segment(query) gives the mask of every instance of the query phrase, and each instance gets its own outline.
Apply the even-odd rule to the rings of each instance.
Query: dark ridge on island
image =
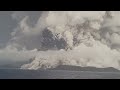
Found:
[[[111,67],[107,68],[100,68],[90,67],[86,67],[74,66],[63,65],[59,66],[55,68],[49,69],[50,70],[61,70],[74,71],[86,71],[99,72],[120,72],[120,71],[116,69]]]

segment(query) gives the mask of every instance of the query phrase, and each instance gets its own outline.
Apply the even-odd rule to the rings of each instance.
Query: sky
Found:
[[[42,11],[0,11],[0,47],[4,47],[4,45],[8,42],[11,37],[10,33],[16,28],[18,23],[23,17],[27,15],[30,16],[30,21],[31,19],[32,23],[35,23],[40,16],[41,12]]]
[[[13,32],[11,31],[15,28],[16,22],[12,19],[11,15],[13,13],[9,11],[9,12],[4,11],[0,11],[0,46],[5,44],[7,41],[8,43],[8,41],[10,38],[10,32]]]
[[[20,53],[22,52],[19,52],[13,49],[8,50],[8,49],[5,48],[9,45],[8,44],[12,38],[11,33],[19,26],[19,22],[26,16],[29,16],[29,22],[31,23],[28,23],[32,26],[36,23],[41,14],[41,11],[0,11],[0,65],[9,64],[10,62],[10,64],[14,62],[28,60],[34,55],[33,53],[29,55],[29,51],[27,52],[23,52],[23,54]],[[25,56],[25,55],[29,57],[28,58],[26,57]],[[32,52],[31,50],[30,52]],[[23,59],[24,58],[26,59]]]

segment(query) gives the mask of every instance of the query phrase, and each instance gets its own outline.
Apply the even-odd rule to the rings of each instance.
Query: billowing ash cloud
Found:
[[[78,47],[73,50],[67,51],[62,50],[58,51],[49,51],[43,52],[45,51],[40,51],[36,56],[35,58],[31,63],[23,65],[21,68],[24,69],[37,69],[42,68],[46,69],[49,68],[53,68],[59,65],[67,65],[80,66],[84,67],[91,66],[99,68],[113,67],[119,69],[120,67],[119,61],[120,57],[120,53],[118,51],[114,50],[112,50],[105,45],[104,45],[99,42],[93,41],[93,43],[94,43],[92,47],[89,47],[83,44],[82,44]]]
[[[54,48],[55,46],[58,48],[64,48],[69,47],[67,48],[72,48],[74,43],[76,43],[80,40],[72,40],[75,39],[79,39],[79,36],[81,36],[77,34],[81,34],[81,29],[86,29],[86,33],[88,31],[89,33],[89,29],[99,29],[100,27],[100,23],[101,23],[103,19],[102,17],[104,13],[105,12],[101,12],[97,11],[99,12],[43,12],[43,13],[36,24],[32,27],[28,24],[29,22],[29,17],[27,16],[23,18],[20,22],[18,26],[11,34],[13,38],[11,39],[10,43],[10,45],[12,41],[12,45],[13,44],[19,47],[24,47],[28,49],[41,48],[39,47],[44,48],[41,46],[45,46],[45,48],[49,49],[46,45],[50,46],[50,48]],[[88,24],[92,24],[90,25],[86,25]],[[85,27],[87,26],[88,28]],[[66,45],[67,43],[67,47]],[[90,23],[89,22],[90,20]],[[98,21],[100,22],[97,22]]]
[[[113,67],[119,69],[120,69],[120,51],[119,53],[120,45],[120,12],[118,11],[51,11],[47,12],[43,12],[38,20],[34,25],[30,25],[30,21],[29,16],[24,16],[20,21],[17,27],[11,34],[12,37],[10,41],[7,46],[8,47],[13,47],[17,49],[17,52],[21,52],[21,54],[23,50],[27,52],[31,52],[32,50],[35,54],[31,57],[35,57],[33,61],[28,64],[23,65],[21,68],[24,69],[33,69],[46,68],[50,68],[55,67],[59,65],[71,65],[87,67],[87,66],[91,66],[103,68],[108,67]],[[37,49],[39,51],[34,51]]]

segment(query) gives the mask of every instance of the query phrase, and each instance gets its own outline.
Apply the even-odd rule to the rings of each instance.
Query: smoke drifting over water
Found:
[[[32,51],[33,55],[30,58],[35,57],[32,62],[31,62],[20,67],[23,69],[33,69],[46,68],[50,68],[55,67],[59,65],[71,65],[80,66],[84,67],[91,66],[102,68],[109,67],[113,67],[117,69],[120,69],[120,12],[118,11],[51,11],[47,12],[43,12],[42,14],[36,23],[35,22],[34,26],[29,25],[30,21],[28,16],[25,16],[20,22],[17,28],[11,33],[12,37],[10,41],[7,46],[8,47],[13,47],[17,49],[17,52],[23,52],[21,51],[30,52]],[[37,49],[38,51],[35,50]]]

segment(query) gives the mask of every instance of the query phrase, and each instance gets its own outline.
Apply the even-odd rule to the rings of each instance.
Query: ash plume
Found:
[[[33,69],[46,68],[44,69],[55,67],[61,65],[67,65],[80,66],[84,67],[91,66],[102,68],[109,67],[113,67],[117,69],[120,69],[120,38],[120,12],[118,11],[47,11],[41,13],[41,15],[37,22],[32,26],[28,23],[30,23],[29,16],[24,16],[22,20],[18,23],[18,25],[11,34],[11,39],[8,44],[7,47],[12,47],[16,48],[19,52],[24,51],[22,50],[29,52],[33,50],[35,54],[31,57],[35,57],[33,61],[20,67],[23,69]]]

